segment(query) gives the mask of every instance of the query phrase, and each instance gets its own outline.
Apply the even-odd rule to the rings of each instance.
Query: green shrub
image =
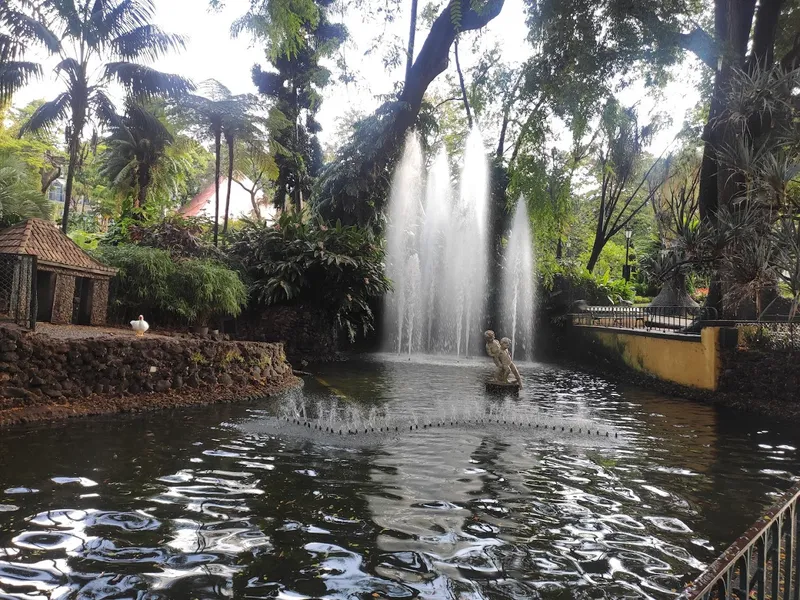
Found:
[[[368,230],[338,223],[331,228],[306,218],[304,214],[283,213],[275,225],[246,221],[231,236],[230,254],[240,261],[251,282],[251,290],[258,301],[267,305],[293,302],[314,305],[328,311],[352,341],[359,330],[366,334],[374,327],[374,316],[369,303],[389,290],[390,285],[383,272],[383,250]]]
[[[247,289],[236,272],[213,260],[199,259],[178,259],[166,250],[128,244],[116,246],[100,246],[96,252],[97,258],[119,270],[113,281],[112,302],[123,314],[133,314],[153,312],[186,322],[206,325],[213,315],[228,315],[237,316],[247,301]]]
[[[247,289],[236,272],[213,260],[195,259],[188,259],[178,263],[171,277],[170,283],[175,295],[175,304],[171,309],[190,323],[196,323],[206,326],[214,315],[223,315],[238,316],[247,301],[248,295]]]

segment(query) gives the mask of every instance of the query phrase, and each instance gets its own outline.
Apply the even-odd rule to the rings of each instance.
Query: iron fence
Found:
[[[596,326],[631,329],[639,329],[694,334],[699,333],[699,324],[704,321],[715,320],[717,316],[716,310],[711,307],[686,307],[676,306],[640,307],[618,306],[605,307],[597,306],[589,306],[584,312],[571,314],[573,325],[590,326]]]
[[[800,598],[800,556],[797,545],[798,517],[798,499],[800,495],[800,483],[797,483],[693,582],[681,593],[680,600],[749,600],[780,599],[787,600]]]
[[[36,257],[28,255],[0,254],[0,321],[16,323],[21,326],[33,329],[35,328],[37,309],[37,270]]]
[[[744,347],[770,350],[789,351],[800,351],[800,322],[796,321],[787,322],[767,321],[759,322],[736,322],[736,326],[739,331],[739,339]]]

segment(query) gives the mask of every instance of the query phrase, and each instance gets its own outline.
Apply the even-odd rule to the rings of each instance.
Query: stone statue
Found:
[[[500,355],[502,351],[499,341],[496,339],[494,331],[488,329],[484,334],[486,342],[486,349],[487,353],[492,359],[497,369],[494,376],[495,380],[500,381],[503,370],[503,367],[500,359]]]
[[[509,374],[512,373],[520,389],[522,389],[522,380],[518,370],[511,358],[510,352],[511,342],[510,338],[504,337],[500,341],[501,352],[499,356],[502,367],[502,373],[500,378],[500,382],[507,383]]]
[[[509,350],[511,345],[511,341],[508,337],[498,341],[493,330],[487,330],[484,335],[486,342],[486,349],[487,353],[493,360],[497,368],[494,377],[494,382],[502,384],[508,384],[508,376],[513,373],[517,384],[521,390],[522,386],[522,380],[518,370],[512,361]]]

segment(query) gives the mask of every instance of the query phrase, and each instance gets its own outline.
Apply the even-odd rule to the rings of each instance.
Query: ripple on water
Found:
[[[0,444],[7,466],[0,473],[0,543],[0,598],[168,598],[433,598],[451,600],[648,597],[667,600],[755,517],[772,494],[784,490],[800,467],[792,437],[767,432],[755,437],[750,422],[731,423],[708,408],[622,390],[590,376],[528,365],[530,385],[516,400],[483,397],[482,366],[432,366],[398,361],[333,365],[325,380],[355,397],[343,403],[310,382],[298,397],[306,399],[309,418],[316,419],[317,404],[343,411],[362,409],[359,425],[436,421],[446,424],[405,434],[380,432],[344,437],[285,424],[286,400],[239,406],[222,405],[191,413],[191,428],[172,416],[77,426],[59,432],[59,458],[54,466],[48,437],[28,434]],[[720,512],[719,477],[728,493],[750,501]],[[87,442],[99,447],[87,469]],[[621,440],[596,435],[597,430],[621,433]],[[102,473],[96,482],[77,473]]]

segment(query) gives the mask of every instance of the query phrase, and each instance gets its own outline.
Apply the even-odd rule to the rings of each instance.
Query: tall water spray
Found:
[[[413,134],[408,137],[403,155],[395,174],[388,209],[387,242],[387,274],[393,283],[393,292],[387,296],[384,330],[388,347],[398,352],[442,352],[466,356],[476,349],[484,320],[487,288],[488,242],[487,233],[489,172],[482,140],[478,131],[474,130],[468,136],[459,192],[455,199],[446,154],[442,151],[436,158],[424,184],[423,156],[418,138]]]
[[[536,300],[535,293],[534,253],[529,218],[524,200],[520,198],[517,204],[510,233],[503,257],[501,292],[501,328],[504,335],[512,340],[511,349],[512,357],[516,359],[533,359],[533,323]]]

